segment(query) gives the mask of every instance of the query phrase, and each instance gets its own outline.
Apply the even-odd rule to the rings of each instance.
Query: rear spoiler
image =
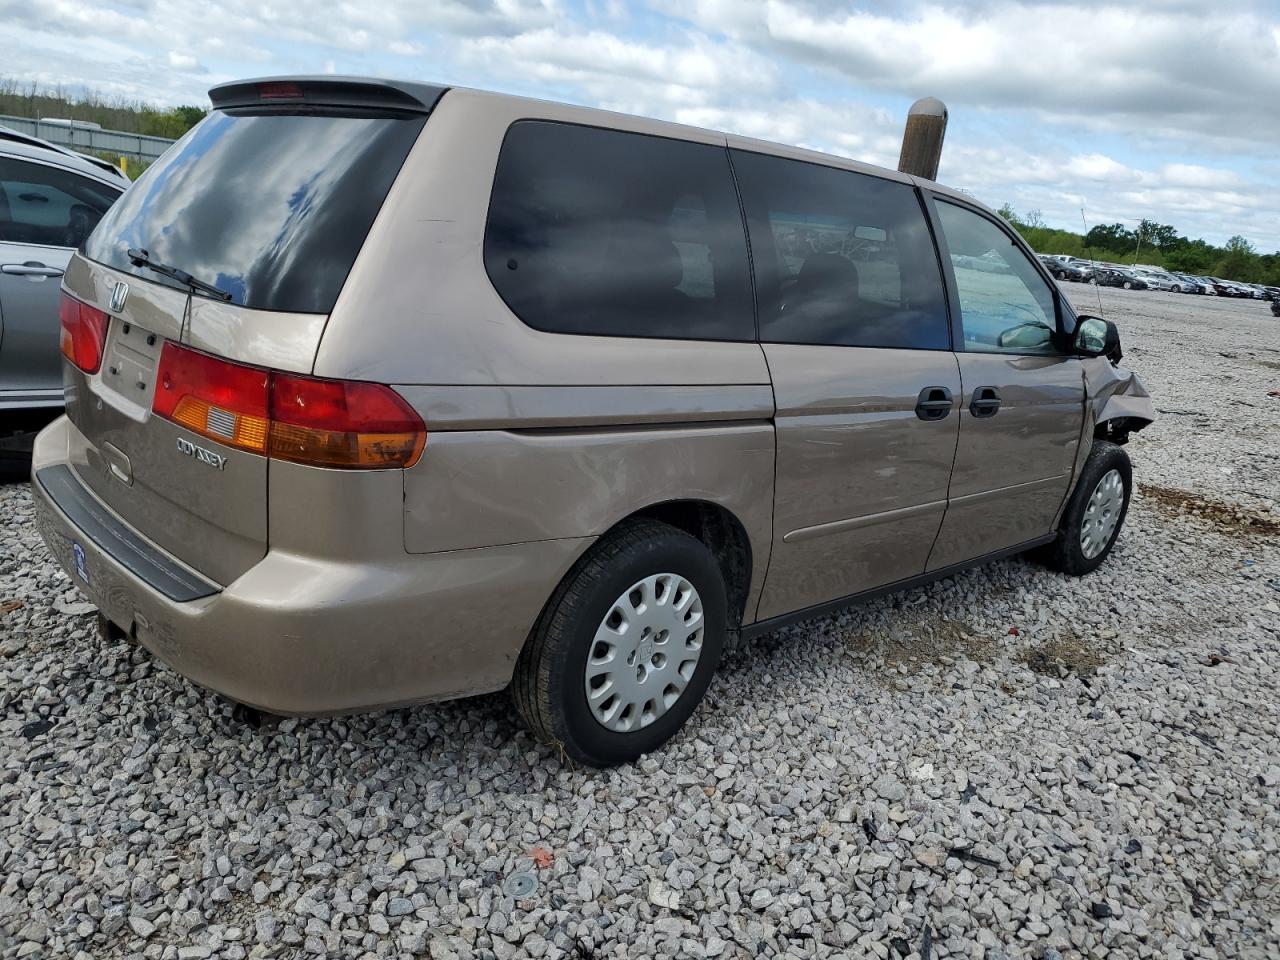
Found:
[[[313,106],[404,111],[428,114],[448,88],[430,84],[359,77],[329,76],[280,76],[237,81],[217,86],[208,91],[214,109],[273,106]]]

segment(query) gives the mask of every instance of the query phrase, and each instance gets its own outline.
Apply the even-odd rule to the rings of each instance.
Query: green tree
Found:
[[[1008,222],[1016,227],[1021,227],[1023,224],[1009,202],[1005,202],[996,212]]]
[[[1121,253],[1130,252],[1135,248],[1137,237],[1135,232],[1126,228],[1121,222],[1107,225],[1098,225],[1090,229],[1084,238],[1087,246],[1093,249]]]
[[[183,125],[185,131],[193,127],[198,123],[206,116],[207,112],[204,108],[188,105],[178,107],[173,111]]]
[[[1180,239],[1175,228],[1168,225],[1164,225],[1148,219],[1143,219],[1140,224],[1139,229],[1144,246],[1152,246],[1164,251],[1174,248]]]
[[[1261,261],[1251,243],[1241,235],[1235,235],[1228,240],[1222,251],[1223,255],[1215,268],[1215,273],[1227,279],[1252,282],[1253,274],[1261,275]]]

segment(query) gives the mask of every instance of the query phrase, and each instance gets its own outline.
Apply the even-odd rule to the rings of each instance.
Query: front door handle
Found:
[[[1001,398],[997,389],[989,386],[976,388],[973,394],[969,408],[971,415],[976,418],[988,418],[994,416],[999,410],[1001,403]]]
[[[946,418],[950,412],[953,404],[953,395],[948,388],[940,386],[925,387],[919,394],[915,412],[918,418],[925,421],[938,421]]]
[[[7,275],[31,276],[36,277],[59,277],[63,275],[63,269],[47,266],[41,262],[29,261],[21,264],[5,264],[0,267],[0,271]]]

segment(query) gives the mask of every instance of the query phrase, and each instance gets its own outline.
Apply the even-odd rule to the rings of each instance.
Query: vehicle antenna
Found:
[[[1099,317],[1103,319],[1103,310],[1099,284],[1097,278],[1097,261],[1092,257],[1091,248],[1087,241],[1088,231],[1087,224],[1085,218],[1085,212],[1083,206],[1080,209],[1086,246],[1086,252],[1089,256],[1094,273],[1093,278],[1093,283],[1098,301]]]

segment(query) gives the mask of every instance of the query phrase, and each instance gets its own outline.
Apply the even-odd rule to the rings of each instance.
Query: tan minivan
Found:
[[[237,82],[210,91],[214,110],[127,190],[67,267],[61,311],[67,413],[38,437],[32,466],[42,533],[54,555],[110,622],[194,681],[265,711],[306,715],[365,710],[510,689],[533,733],[590,765],[623,762],[664,743],[696,708],[726,647],[790,620],[1036,547],[1057,570],[1085,574],[1106,558],[1126,514],[1132,475],[1121,442],[1155,416],[1142,384],[1122,368],[1114,325],[1075,315],[1042,266],[1005,222],[964,195],[909,176],[826,155],[667,123],[471,90],[353,78],[303,77]]]

